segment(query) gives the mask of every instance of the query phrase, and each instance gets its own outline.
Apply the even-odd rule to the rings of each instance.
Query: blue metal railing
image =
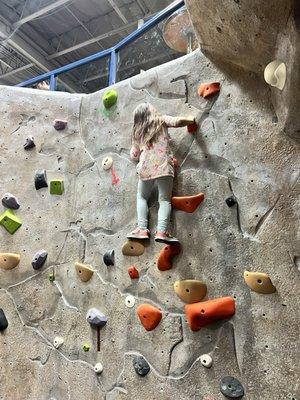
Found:
[[[49,90],[55,91],[56,87],[56,77],[62,74],[81,66],[108,56],[110,57],[109,68],[109,74],[108,85],[110,86],[116,82],[118,52],[153,27],[179,9],[184,6],[184,0],[176,0],[142,25],[136,30],[131,33],[114,46],[110,48],[94,54],[53,70],[17,84],[18,87],[26,87],[45,80],[50,80]]]

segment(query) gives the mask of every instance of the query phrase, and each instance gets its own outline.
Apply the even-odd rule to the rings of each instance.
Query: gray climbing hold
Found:
[[[63,130],[65,129],[67,125],[67,121],[63,120],[58,120],[57,118],[54,122],[54,128],[58,131]]]
[[[141,376],[144,376],[148,374],[150,370],[150,367],[148,363],[143,356],[135,356],[133,360],[133,366],[137,374]]]
[[[231,197],[228,197],[225,201],[228,207],[233,207],[237,202],[235,197],[233,196],[229,196]]]
[[[1,331],[5,330],[8,326],[8,322],[4,313],[3,309],[1,307],[0,310],[0,331]]]
[[[2,204],[6,207],[10,209],[14,209],[15,210],[19,208],[20,206],[18,199],[13,195],[10,193],[5,193],[2,198]]]
[[[105,315],[95,308],[90,308],[92,309],[89,309],[87,314],[86,317],[87,321],[93,326],[97,327],[101,327],[107,324],[107,318]]]
[[[30,137],[27,137],[23,146],[25,150],[27,150],[31,149],[35,147],[34,139],[33,136],[28,136]]]
[[[43,250],[39,250],[34,256],[32,260],[32,265],[33,269],[37,270],[41,268],[44,264],[47,258],[48,253],[45,250],[41,249]]]
[[[37,170],[35,174],[35,180],[34,178],[35,186],[36,190],[38,190],[45,187],[48,187],[46,174],[46,170]]]
[[[230,376],[226,376],[221,379],[220,384],[220,390],[223,395],[228,398],[238,399],[242,397],[244,394],[244,390],[242,384],[235,378]]]
[[[114,264],[114,254],[115,254],[114,250],[110,250],[106,252],[103,256],[103,260],[106,266],[113,266]]]

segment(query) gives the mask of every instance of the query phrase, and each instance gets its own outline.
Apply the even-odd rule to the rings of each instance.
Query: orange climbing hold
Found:
[[[235,314],[235,304],[234,300],[230,297],[224,297],[197,303],[189,304],[185,305],[185,312],[188,323],[192,331],[197,331],[206,326],[218,320],[229,318]]]
[[[199,193],[199,194],[192,196],[172,197],[171,204],[172,202],[172,207],[185,212],[192,213],[196,210],[199,205],[204,199],[204,195],[203,193]]]
[[[157,308],[151,305],[147,304],[142,304],[137,307],[137,313],[141,323],[147,331],[151,331],[151,330],[155,329],[161,320],[162,316],[162,312]]]
[[[218,82],[213,82],[211,83],[204,83],[199,86],[198,91],[198,95],[205,98],[213,95],[219,92],[220,90],[220,83]]]
[[[128,273],[131,279],[138,279],[139,277],[139,273],[135,266],[133,265],[128,268]]]
[[[180,243],[175,243],[177,244],[168,245],[164,246],[162,250],[160,251],[159,256],[157,260],[157,266],[159,270],[164,271],[168,270],[172,268],[172,262],[173,258],[179,254],[180,254],[181,248]]]

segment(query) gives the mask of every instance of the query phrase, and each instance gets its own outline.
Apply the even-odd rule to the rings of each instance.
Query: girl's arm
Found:
[[[183,117],[174,117],[166,115],[163,117],[165,124],[169,127],[181,127],[189,125],[194,123],[195,121],[195,117],[191,116]]]
[[[140,149],[138,145],[137,144],[133,144],[130,151],[130,158],[134,161],[139,161],[140,153]]]

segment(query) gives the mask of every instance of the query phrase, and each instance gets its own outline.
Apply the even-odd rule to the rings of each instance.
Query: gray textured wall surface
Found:
[[[16,212],[24,224],[12,237],[0,226],[0,251],[21,254],[21,262],[14,270],[0,270],[0,304],[10,324],[0,335],[0,400],[60,400],[127,399],[131,400],[168,399],[219,400],[224,398],[218,388],[222,376],[233,375],[243,383],[247,400],[299,400],[299,266],[299,242],[297,236],[299,201],[299,148],[296,141],[283,133],[283,123],[278,122],[271,103],[269,87],[253,74],[232,67],[215,65],[200,52],[196,52],[117,84],[118,100],[116,109],[107,115],[103,109],[100,92],[86,96],[1,87],[0,164],[0,195],[11,191],[22,204]],[[120,251],[126,235],[135,225],[135,202],[137,178],[134,164],[129,158],[132,110],[142,101],[149,101],[161,112],[172,115],[196,115],[201,127],[196,135],[187,134],[186,128],[171,129],[172,146],[179,165],[173,191],[178,195],[205,194],[205,200],[192,215],[177,211],[172,214],[173,233],[181,240],[183,249],[170,271],[160,272],[154,263],[162,246],[151,241],[141,257],[124,257]],[[201,279],[208,285],[208,299],[230,295],[236,300],[236,315],[228,321],[219,322],[195,332],[190,331],[185,319],[184,305],[173,291],[173,283],[179,279]],[[275,294],[265,295],[250,291],[242,278],[245,269],[268,273],[277,289]],[[147,302],[163,310],[163,319],[154,331],[146,332],[136,316],[136,305]],[[51,196],[48,189],[35,190],[33,180],[36,169],[47,169],[48,179],[63,178],[66,190],[62,196]],[[101,331],[101,351],[96,352],[96,334],[84,318],[89,307],[96,307],[108,316],[108,323]],[[198,97],[197,88],[200,82],[221,81],[220,94],[208,100]],[[135,374],[131,361],[136,354],[142,354],[152,367],[150,373],[143,378]],[[74,264],[77,260],[89,264],[96,270],[90,282],[84,283],[77,277]],[[31,268],[31,258],[42,247],[49,253],[45,266],[37,272]],[[112,156],[119,183],[113,186],[111,172],[102,169],[101,161],[107,155]],[[101,258],[108,249],[116,249],[115,266],[106,267]],[[204,352],[213,355],[212,369],[203,368],[199,359]],[[28,152],[21,147],[29,134],[35,136],[36,148]],[[138,281],[131,281],[126,269],[134,263],[141,273]],[[67,119],[67,130],[57,132],[53,127],[54,118]],[[157,202],[153,194],[150,219],[151,229],[155,229]],[[240,207],[228,208],[224,199],[234,193]],[[127,293],[135,296],[135,306],[127,309],[125,302]],[[53,345],[54,336],[64,337],[64,344],[57,350]],[[92,370],[97,361],[103,364],[103,373],[99,376]],[[84,342],[92,344],[89,352],[84,352],[81,347]],[[49,282],[48,273],[55,270],[55,282]]]

